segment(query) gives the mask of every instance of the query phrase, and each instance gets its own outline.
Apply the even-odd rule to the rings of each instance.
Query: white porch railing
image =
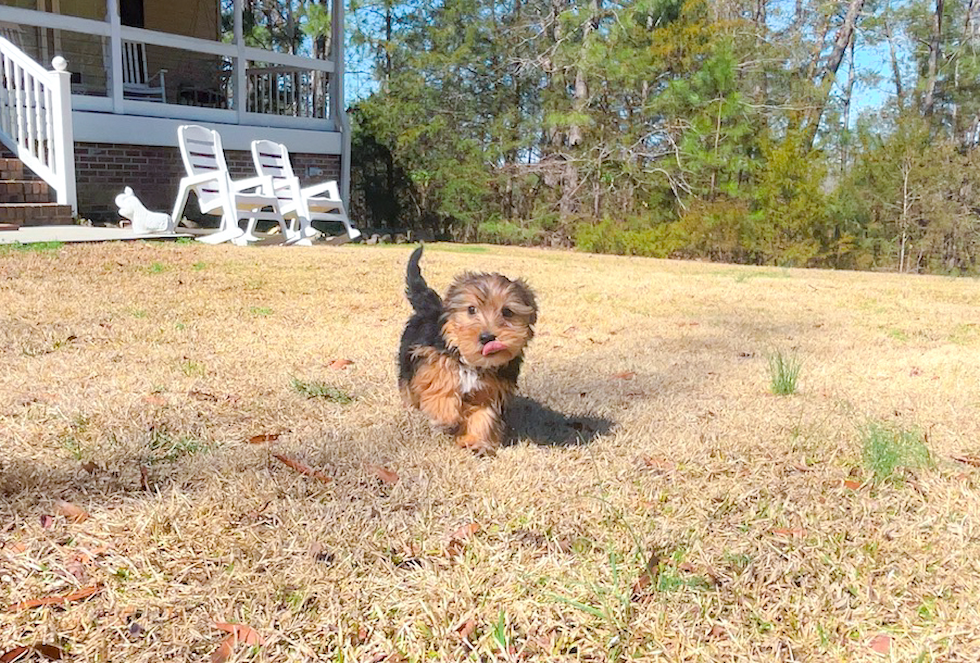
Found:
[[[323,119],[329,117],[327,74],[306,68],[285,66],[247,68],[246,108],[247,112],[296,117]]]
[[[56,191],[57,203],[71,205],[73,212],[77,213],[77,204],[71,106],[70,74],[67,70],[67,63],[60,55],[51,62],[55,71],[47,71],[7,39],[0,37],[0,139],[18,158]]]

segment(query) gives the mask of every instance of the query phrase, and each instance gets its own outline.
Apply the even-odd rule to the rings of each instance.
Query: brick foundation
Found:
[[[75,143],[75,157],[79,217],[99,222],[116,222],[119,218],[114,198],[129,185],[147,208],[153,211],[171,212],[176,196],[180,179],[184,174],[179,148],[95,143]],[[290,153],[292,167],[304,185],[340,178],[340,157],[336,155]],[[225,150],[225,158],[233,179],[255,176],[255,172],[250,152]],[[200,218],[193,194],[184,215],[193,219]]]

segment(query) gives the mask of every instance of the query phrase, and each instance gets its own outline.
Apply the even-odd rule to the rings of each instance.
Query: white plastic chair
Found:
[[[258,189],[272,187],[271,177],[255,177],[237,181],[231,181],[224,157],[219,132],[196,125],[183,125],[178,128],[178,138],[186,175],[181,179],[172,217],[178,223],[191,191],[196,193],[200,209],[204,213],[221,215],[221,224],[218,232],[199,238],[202,242],[214,244],[226,241],[241,245],[260,239],[254,235],[257,220],[269,220],[278,222],[285,240],[297,239],[289,230],[280,210],[278,198],[257,193]],[[240,219],[248,219],[247,229],[243,231],[239,225]]]
[[[284,145],[267,140],[256,140],[250,144],[256,170],[261,177],[271,178],[271,184],[264,185],[262,192],[266,195],[277,197],[283,217],[289,218],[292,224],[291,231],[296,238],[293,242],[308,246],[317,232],[311,221],[324,221],[339,222],[344,225],[349,241],[360,237],[360,231],[353,227],[347,214],[336,181],[329,181],[308,187],[301,187],[299,178],[294,174],[287,149]]]
[[[122,44],[123,62],[123,91],[126,98],[166,103],[165,76],[167,70],[161,69],[154,76],[149,76],[147,62],[145,44],[138,42],[124,40]],[[152,83],[157,78],[157,84]]]

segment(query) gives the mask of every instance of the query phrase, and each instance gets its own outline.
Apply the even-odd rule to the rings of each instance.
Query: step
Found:
[[[71,225],[73,221],[71,206],[67,205],[59,205],[55,203],[0,203],[0,224],[11,224],[19,226],[64,225]]]
[[[44,181],[16,179],[9,179],[0,181],[0,203],[43,203],[52,202],[50,188]]]
[[[18,158],[0,158],[0,180],[24,180],[24,165]]]

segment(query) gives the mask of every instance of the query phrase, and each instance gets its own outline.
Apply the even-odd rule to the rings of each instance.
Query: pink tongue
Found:
[[[505,349],[505,345],[499,341],[491,341],[483,346],[482,350],[482,354],[485,356],[492,354]]]

